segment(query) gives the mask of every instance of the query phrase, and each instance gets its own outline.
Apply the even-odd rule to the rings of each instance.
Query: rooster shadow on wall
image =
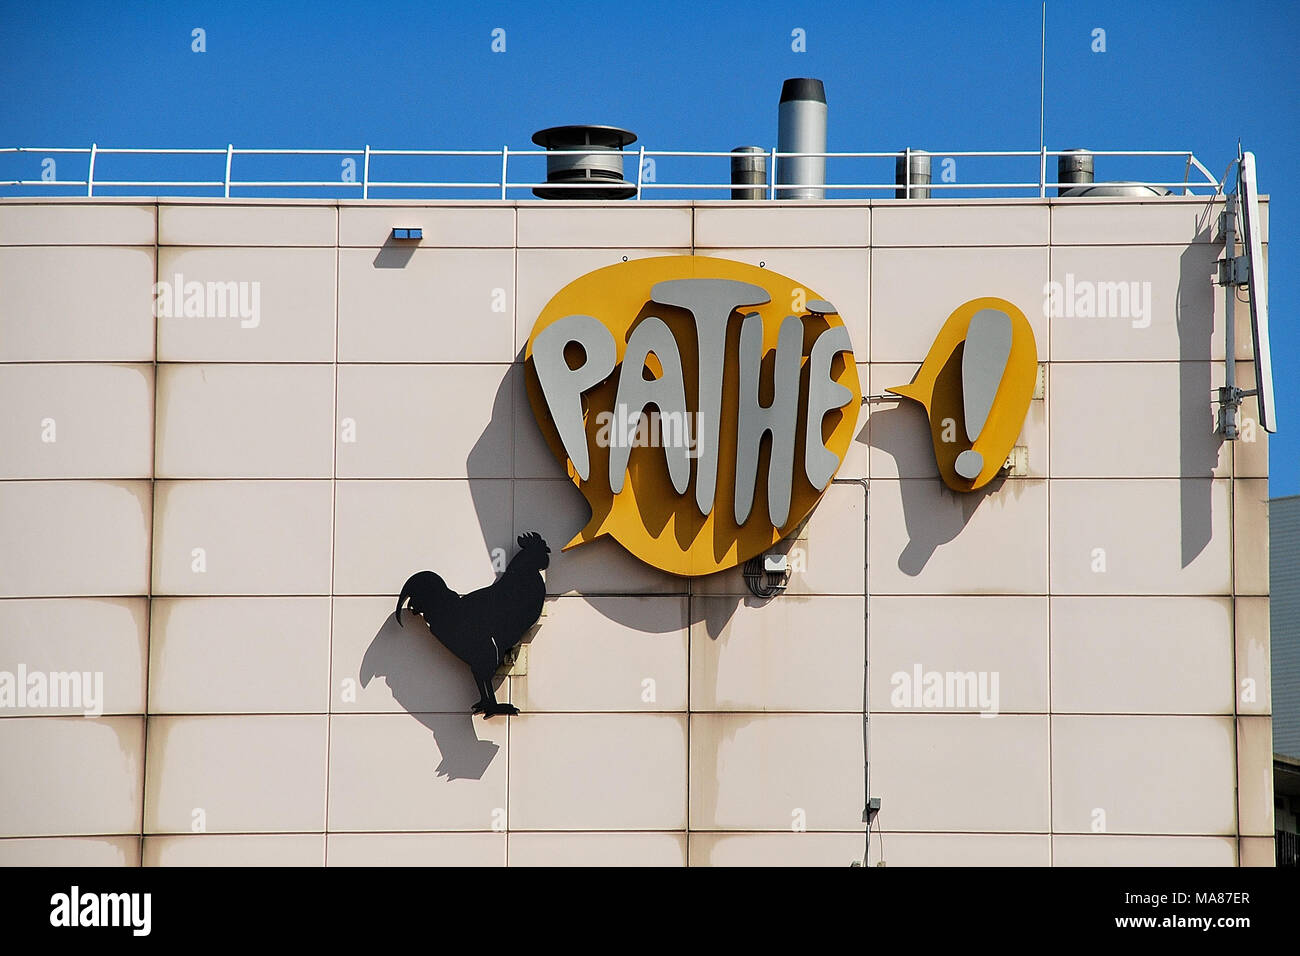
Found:
[[[388,616],[363,657],[359,677],[362,688],[382,674],[394,699],[434,733],[442,758],[436,773],[453,778],[480,778],[500,748],[493,741],[479,739],[471,714],[478,713],[487,718],[518,713],[516,706],[496,701],[495,690],[502,679],[495,675],[507,652],[518,644],[540,617],[545,597],[544,571],[549,565],[549,547],[537,532],[526,533],[518,538],[520,549],[494,584],[462,596],[451,590],[439,574],[427,570],[414,573],[402,587],[394,613]],[[472,703],[463,665],[467,664],[478,699]],[[410,609],[403,620],[402,609]]]

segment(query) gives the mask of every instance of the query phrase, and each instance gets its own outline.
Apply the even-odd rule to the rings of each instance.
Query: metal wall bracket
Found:
[[[499,676],[518,677],[527,675],[528,669],[528,644],[520,643],[506,651],[496,673]]]
[[[1255,390],[1244,390],[1231,385],[1218,388],[1218,420],[1216,430],[1228,440],[1234,440],[1239,437],[1238,420],[1238,415],[1243,398],[1256,394]]]
[[[1216,283],[1221,286],[1232,286],[1241,287],[1249,285],[1249,260],[1247,256],[1237,256],[1233,257],[1217,260],[1218,272]]]
[[[1022,477],[1028,474],[1029,468],[1029,450],[1027,445],[1018,445],[1013,448],[1003,466],[1004,473],[1012,477]]]

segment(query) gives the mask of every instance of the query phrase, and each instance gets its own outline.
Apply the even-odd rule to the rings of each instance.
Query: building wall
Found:
[[[1274,752],[1300,760],[1300,495],[1271,500],[1269,516],[1271,539],[1277,542],[1270,565],[1272,604],[1271,626],[1272,640],[1272,680],[1277,692],[1274,713]]]
[[[1222,294],[1212,284],[1215,208],[1193,198],[1162,200],[626,204],[3,200],[0,211],[0,559],[0,669],[103,671],[106,705],[100,718],[0,709],[0,757],[12,782],[0,797],[0,862],[209,863],[686,863],[909,864],[1272,863],[1266,436],[1229,446],[1214,435],[1211,390],[1223,379]],[[1034,325],[1045,382],[1023,428],[1029,469],[982,494],[956,496],[938,481],[923,412],[890,399],[864,405],[857,440],[800,542],[807,568],[771,603],[750,597],[737,570],[689,581],[648,569],[607,538],[561,555],[558,547],[585,523],[586,506],[540,439],[523,391],[520,352],[540,308],[567,281],[627,257],[697,253],[756,263],[800,279],[839,307],[853,338],[864,394],[909,381],[952,308],[979,295],[1016,301]],[[467,714],[475,693],[463,667],[415,624],[393,622],[394,597],[409,572],[433,567],[462,593],[493,581],[493,560],[529,529],[552,542],[548,605],[522,675],[500,689],[524,713],[488,721]],[[260,282],[260,320],[152,317],[152,286],[179,273],[188,281]],[[1067,280],[1151,282],[1151,320],[1044,316],[1043,285]],[[997,674],[1000,715],[897,706],[894,675],[916,670]],[[414,251],[385,241],[393,226],[424,227]],[[1235,356],[1249,386],[1249,325],[1241,321]],[[868,795],[884,801],[867,847],[862,813]]]

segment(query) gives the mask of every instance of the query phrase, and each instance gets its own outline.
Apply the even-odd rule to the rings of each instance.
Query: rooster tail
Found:
[[[401,625],[401,610],[410,595],[411,585],[415,577],[408,578],[401,591],[398,598],[395,612],[395,616],[398,624]]]

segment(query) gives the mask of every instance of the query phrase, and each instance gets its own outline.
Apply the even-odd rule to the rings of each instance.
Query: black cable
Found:
[[[767,572],[764,567],[764,556],[760,555],[745,562],[742,572],[747,585],[754,595],[763,598],[770,598],[784,591],[787,585],[789,577],[789,571],[783,572]]]

